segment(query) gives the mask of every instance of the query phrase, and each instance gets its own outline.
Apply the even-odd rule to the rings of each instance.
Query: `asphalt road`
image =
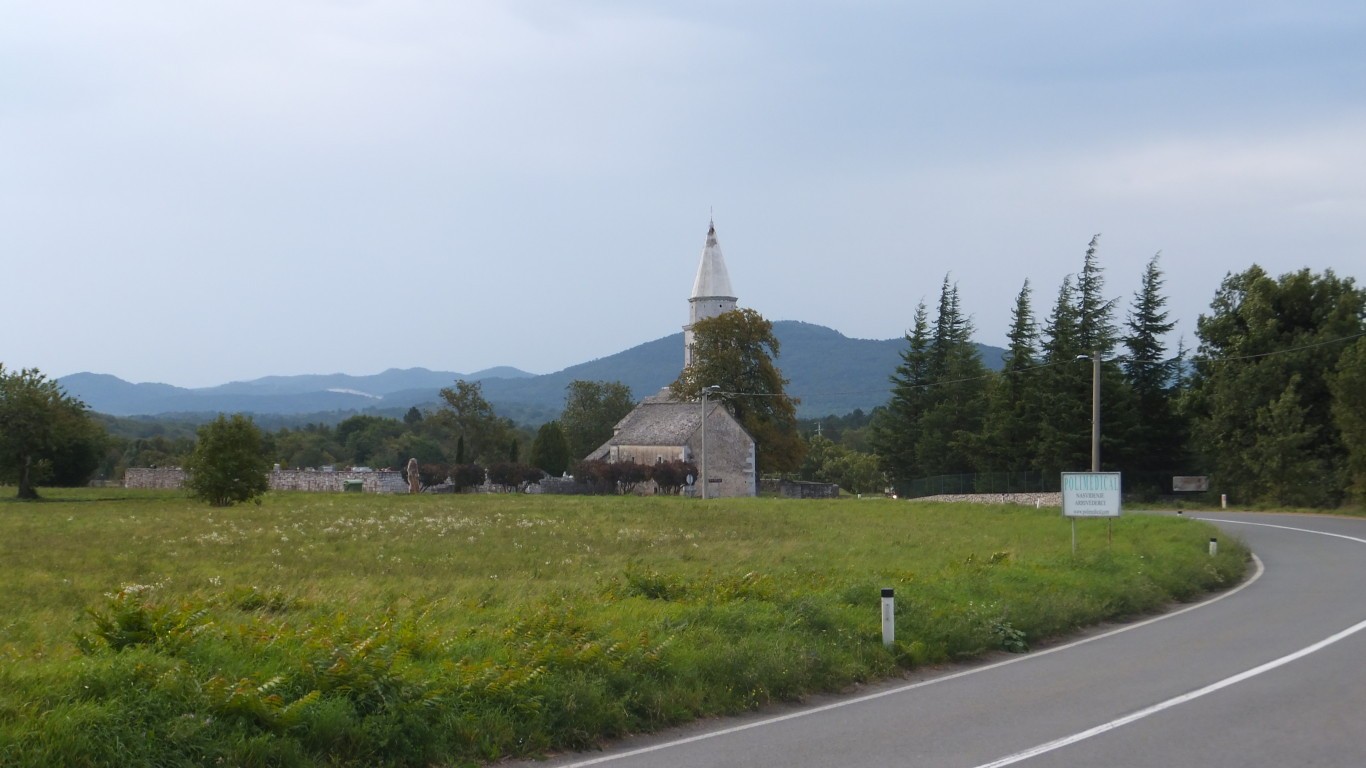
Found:
[[[1311,516],[1225,513],[1201,515],[1247,543],[1259,559],[1260,570],[1246,583],[1211,600],[1135,624],[1101,629],[1079,639],[1018,656],[998,656],[976,666],[946,669],[802,706],[707,722],[662,734],[625,741],[603,752],[561,756],[526,765],[636,767],[755,766],[793,768],[916,766],[975,768],[1006,766],[1202,767],[1366,766],[1366,520]]]

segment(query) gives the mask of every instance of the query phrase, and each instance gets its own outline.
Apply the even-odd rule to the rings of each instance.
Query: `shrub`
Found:
[[[271,463],[264,451],[264,444],[261,433],[250,418],[239,414],[228,417],[222,415],[199,429],[197,444],[185,468],[188,474],[186,483],[194,497],[203,500],[216,507],[223,507],[257,498],[267,490]]]

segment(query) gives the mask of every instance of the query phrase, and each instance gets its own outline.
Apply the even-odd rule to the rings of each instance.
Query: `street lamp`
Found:
[[[701,496],[704,500],[708,497],[707,452],[706,427],[708,396],[719,391],[719,386],[702,386],[701,393],[701,425],[700,478],[702,487]]]

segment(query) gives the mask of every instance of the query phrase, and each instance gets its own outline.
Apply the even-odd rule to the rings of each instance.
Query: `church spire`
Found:
[[[690,301],[695,302],[701,299],[717,298],[728,299],[732,302],[736,301],[722,252],[717,239],[713,220],[709,225],[706,241],[698,271],[695,280]]]
[[[692,326],[699,320],[712,318],[737,308],[737,298],[734,294],[722,252],[717,239],[713,219],[711,219],[703,252],[690,299],[690,321],[685,327],[685,366],[690,363],[693,340]]]

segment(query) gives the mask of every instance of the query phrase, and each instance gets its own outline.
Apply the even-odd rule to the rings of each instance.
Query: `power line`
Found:
[[[748,393],[719,391],[715,394],[727,397],[793,397],[799,399],[813,397],[825,397],[889,393],[899,388],[922,389],[987,380],[996,376],[1023,374],[1054,367],[1091,360],[1088,355],[1076,358],[1049,362],[1014,370],[992,371],[980,376],[916,384],[891,386],[887,389],[867,390],[854,390],[796,393]],[[1154,361],[1145,361],[1149,365],[1165,365],[1184,362],[1204,364],[1242,361],[1292,353],[1343,342],[1347,342],[1366,336],[1366,330],[1354,334],[1263,353],[1213,358],[1176,356]],[[1121,356],[1106,362],[1140,362]]]

